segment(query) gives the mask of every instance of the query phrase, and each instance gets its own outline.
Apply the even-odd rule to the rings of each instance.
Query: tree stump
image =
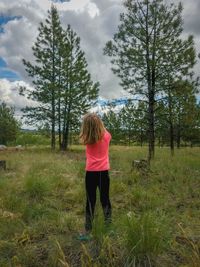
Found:
[[[4,160],[0,160],[0,170],[6,170],[6,161]]]
[[[147,160],[143,159],[139,160],[135,160],[132,162],[132,166],[134,170],[135,169],[141,173],[142,174],[146,174],[148,173],[150,168],[149,169],[149,164]]]

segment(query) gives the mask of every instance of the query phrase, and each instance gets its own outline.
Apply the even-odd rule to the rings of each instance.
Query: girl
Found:
[[[108,170],[110,169],[109,158],[108,154],[109,152],[109,144],[111,139],[111,135],[105,128],[100,118],[94,113],[89,113],[84,116],[81,130],[80,137],[82,141],[86,146],[86,174],[85,179],[86,195],[87,199],[86,203],[85,224],[85,229],[86,233],[91,231],[92,227],[92,223],[94,216],[94,212],[96,200],[96,190],[98,186],[100,194],[100,199],[103,210],[105,220],[106,224],[111,222],[111,205],[109,197],[109,188],[110,182]]]

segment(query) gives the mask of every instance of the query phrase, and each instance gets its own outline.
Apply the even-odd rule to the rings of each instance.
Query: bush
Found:
[[[18,136],[16,140],[16,144],[19,145],[24,145],[22,146],[29,145],[49,145],[50,143],[50,139],[47,137],[37,133],[29,132],[21,132]]]
[[[16,138],[17,134],[19,130],[19,122],[15,119],[14,114],[14,109],[9,107],[3,102],[4,103],[0,103],[0,144],[7,145],[8,142],[10,141],[14,141]]]

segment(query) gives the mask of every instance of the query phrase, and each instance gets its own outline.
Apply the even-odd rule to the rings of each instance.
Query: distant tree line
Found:
[[[9,107],[5,102],[0,102],[0,145],[6,145],[10,142],[15,141],[18,133],[19,132],[20,124],[16,119],[14,116],[14,109],[13,107]]]
[[[187,81],[180,81],[175,84],[174,85],[173,93],[171,97],[171,105],[169,109],[168,98],[164,98],[156,104],[155,113],[155,144],[160,147],[165,146],[169,146],[173,156],[175,145],[178,149],[182,146],[187,146],[200,145],[200,103],[198,103],[193,85]],[[106,106],[105,111],[102,115],[102,119],[107,129],[112,132],[112,140],[113,144],[138,145],[142,146],[148,144],[148,104],[144,101],[136,102],[130,99],[120,108],[112,102]]]

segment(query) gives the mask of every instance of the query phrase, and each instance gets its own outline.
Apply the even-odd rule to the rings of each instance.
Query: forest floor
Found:
[[[65,153],[57,152],[52,153],[49,148],[41,147],[29,147],[22,151],[0,151],[0,160],[7,160],[7,171],[0,171],[0,267],[7,267],[59,267],[64,266],[73,267],[77,266],[88,267],[132,267],[137,266],[174,267],[178,266],[200,267],[200,148],[182,148],[175,151],[175,156],[171,157],[169,148],[156,148],[156,156],[152,162],[150,171],[140,171],[133,169],[132,164],[133,160],[145,158],[148,147],[111,146],[110,151],[111,168],[110,173],[110,193],[113,215],[113,222],[109,227],[104,225],[102,211],[98,195],[93,229],[90,241],[84,242],[77,240],[78,233],[84,228],[85,194],[84,180],[85,156],[83,146],[72,146],[70,150]]]

